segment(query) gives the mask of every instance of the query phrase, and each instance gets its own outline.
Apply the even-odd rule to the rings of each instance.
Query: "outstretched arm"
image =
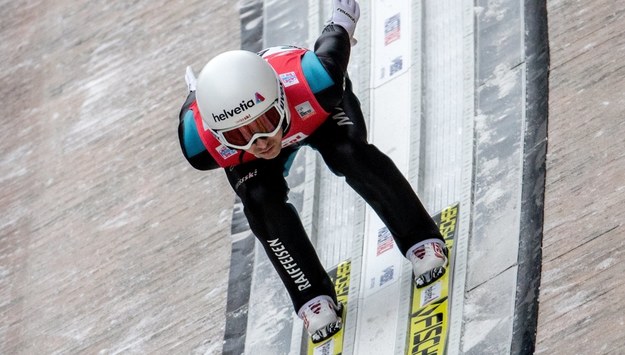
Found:
[[[355,43],[353,36],[356,24],[360,15],[359,4],[354,0],[333,0],[334,11],[329,24],[323,29],[322,33],[315,43],[314,51],[317,56],[335,84],[330,88],[317,95],[319,101],[324,108],[337,106],[340,102],[343,95],[343,91],[344,77],[348,66],[352,43]]]
[[[192,166],[199,170],[210,170],[220,167],[206,149],[200,139],[194,119],[194,113],[191,107],[195,102],[195,76],[191,82],[190,80],[188,67],[186,77],[188,87],[190,91],[181,109],[179,116],[178,136],[183,155]]]

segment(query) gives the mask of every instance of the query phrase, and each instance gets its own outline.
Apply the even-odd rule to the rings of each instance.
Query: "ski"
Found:
[[[305,349],[303,349],[302,354],[315,355],[337,355],[342,354],[343,350],[345,328],[347,319],[346,318],[348,306],[348,300],[351,272],[351,261],[348,260],[341,263],[329,271],[328,273],[334,283],[338,302],[342,303],[342,328],[336,333],[327,339],[317,343],[313,343],[311,339],[305,331],[306,343]]]
[[[450,293],[453,275],[453,248],[456,235],[459,209],[459,204],[455,204],[446,208],[433,217],[443,235],[449,254],[449,264],[445,273],[437,280],[426,286],[418,288],[413,284],[411,292],[410,312],[406,343],[406,354],[426,354],[430,355],[446,353],[446,345],[448,333],[450,312]]]

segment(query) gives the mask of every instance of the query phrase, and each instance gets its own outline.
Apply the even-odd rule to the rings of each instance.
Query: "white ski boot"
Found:
[[[438,239],[429,239],[416,244],[407,251],[406,256],[412,263],[416,286],[419,288],[429,285],[444,275],[447,266],[448,260],[447,256],[448,252],[444,242]]]
[[[305,327],[311,337],[313,343],[318,343],[330,337],[339,331],[342,327],[342,311],[343,307],[341,303],[335,304],[331,297],[323,295],[315,298],[309,301],[298,310],[298,315],[304,322]]]

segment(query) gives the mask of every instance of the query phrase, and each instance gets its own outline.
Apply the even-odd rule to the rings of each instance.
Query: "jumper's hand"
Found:
[[[356,25],[359,19],[360,15],[360,10],[358,2],[355,0],[333,0],[333,11],[332,16],[330,21],[334,24],[339,25],[345,29],[349,33],[350,41],[353,46],[356,42],[353,37]]]
[[[195,91],[196,89],[196,83],[197,81],[194,73],[191,67],[187,66],[185,75],[185,79],[189,91]]]

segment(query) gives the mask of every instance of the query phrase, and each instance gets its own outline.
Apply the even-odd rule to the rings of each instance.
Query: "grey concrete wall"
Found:
[[[192,170],[181,155],[176,131],[179,109],[187,94],[183,75],[187,64],[199,71],[207,59],[221,50],[239,48],[239,18],[237,4],[229,1],[191,2],[145,1],[124,2],[48,1],[13,2],[4,0],[0,5],[0,65],[2,113],[0,181],[0,354],[88,353],[220,353],[222,341],[230,243],[228,239],[233,196],[221,172],[200,173]]]
[[[542,279],[540,296],[536,354],[621,354],[625,348],[625,282],[622,276],[625,272],[625,127],[624,119],[625,95],[625,67],[621,59],[625,49],[625,3],[617,0],[601,0],[590,3],[565,0],[550,0],[548,6],[551,55],[548,168],[546,184]]]

